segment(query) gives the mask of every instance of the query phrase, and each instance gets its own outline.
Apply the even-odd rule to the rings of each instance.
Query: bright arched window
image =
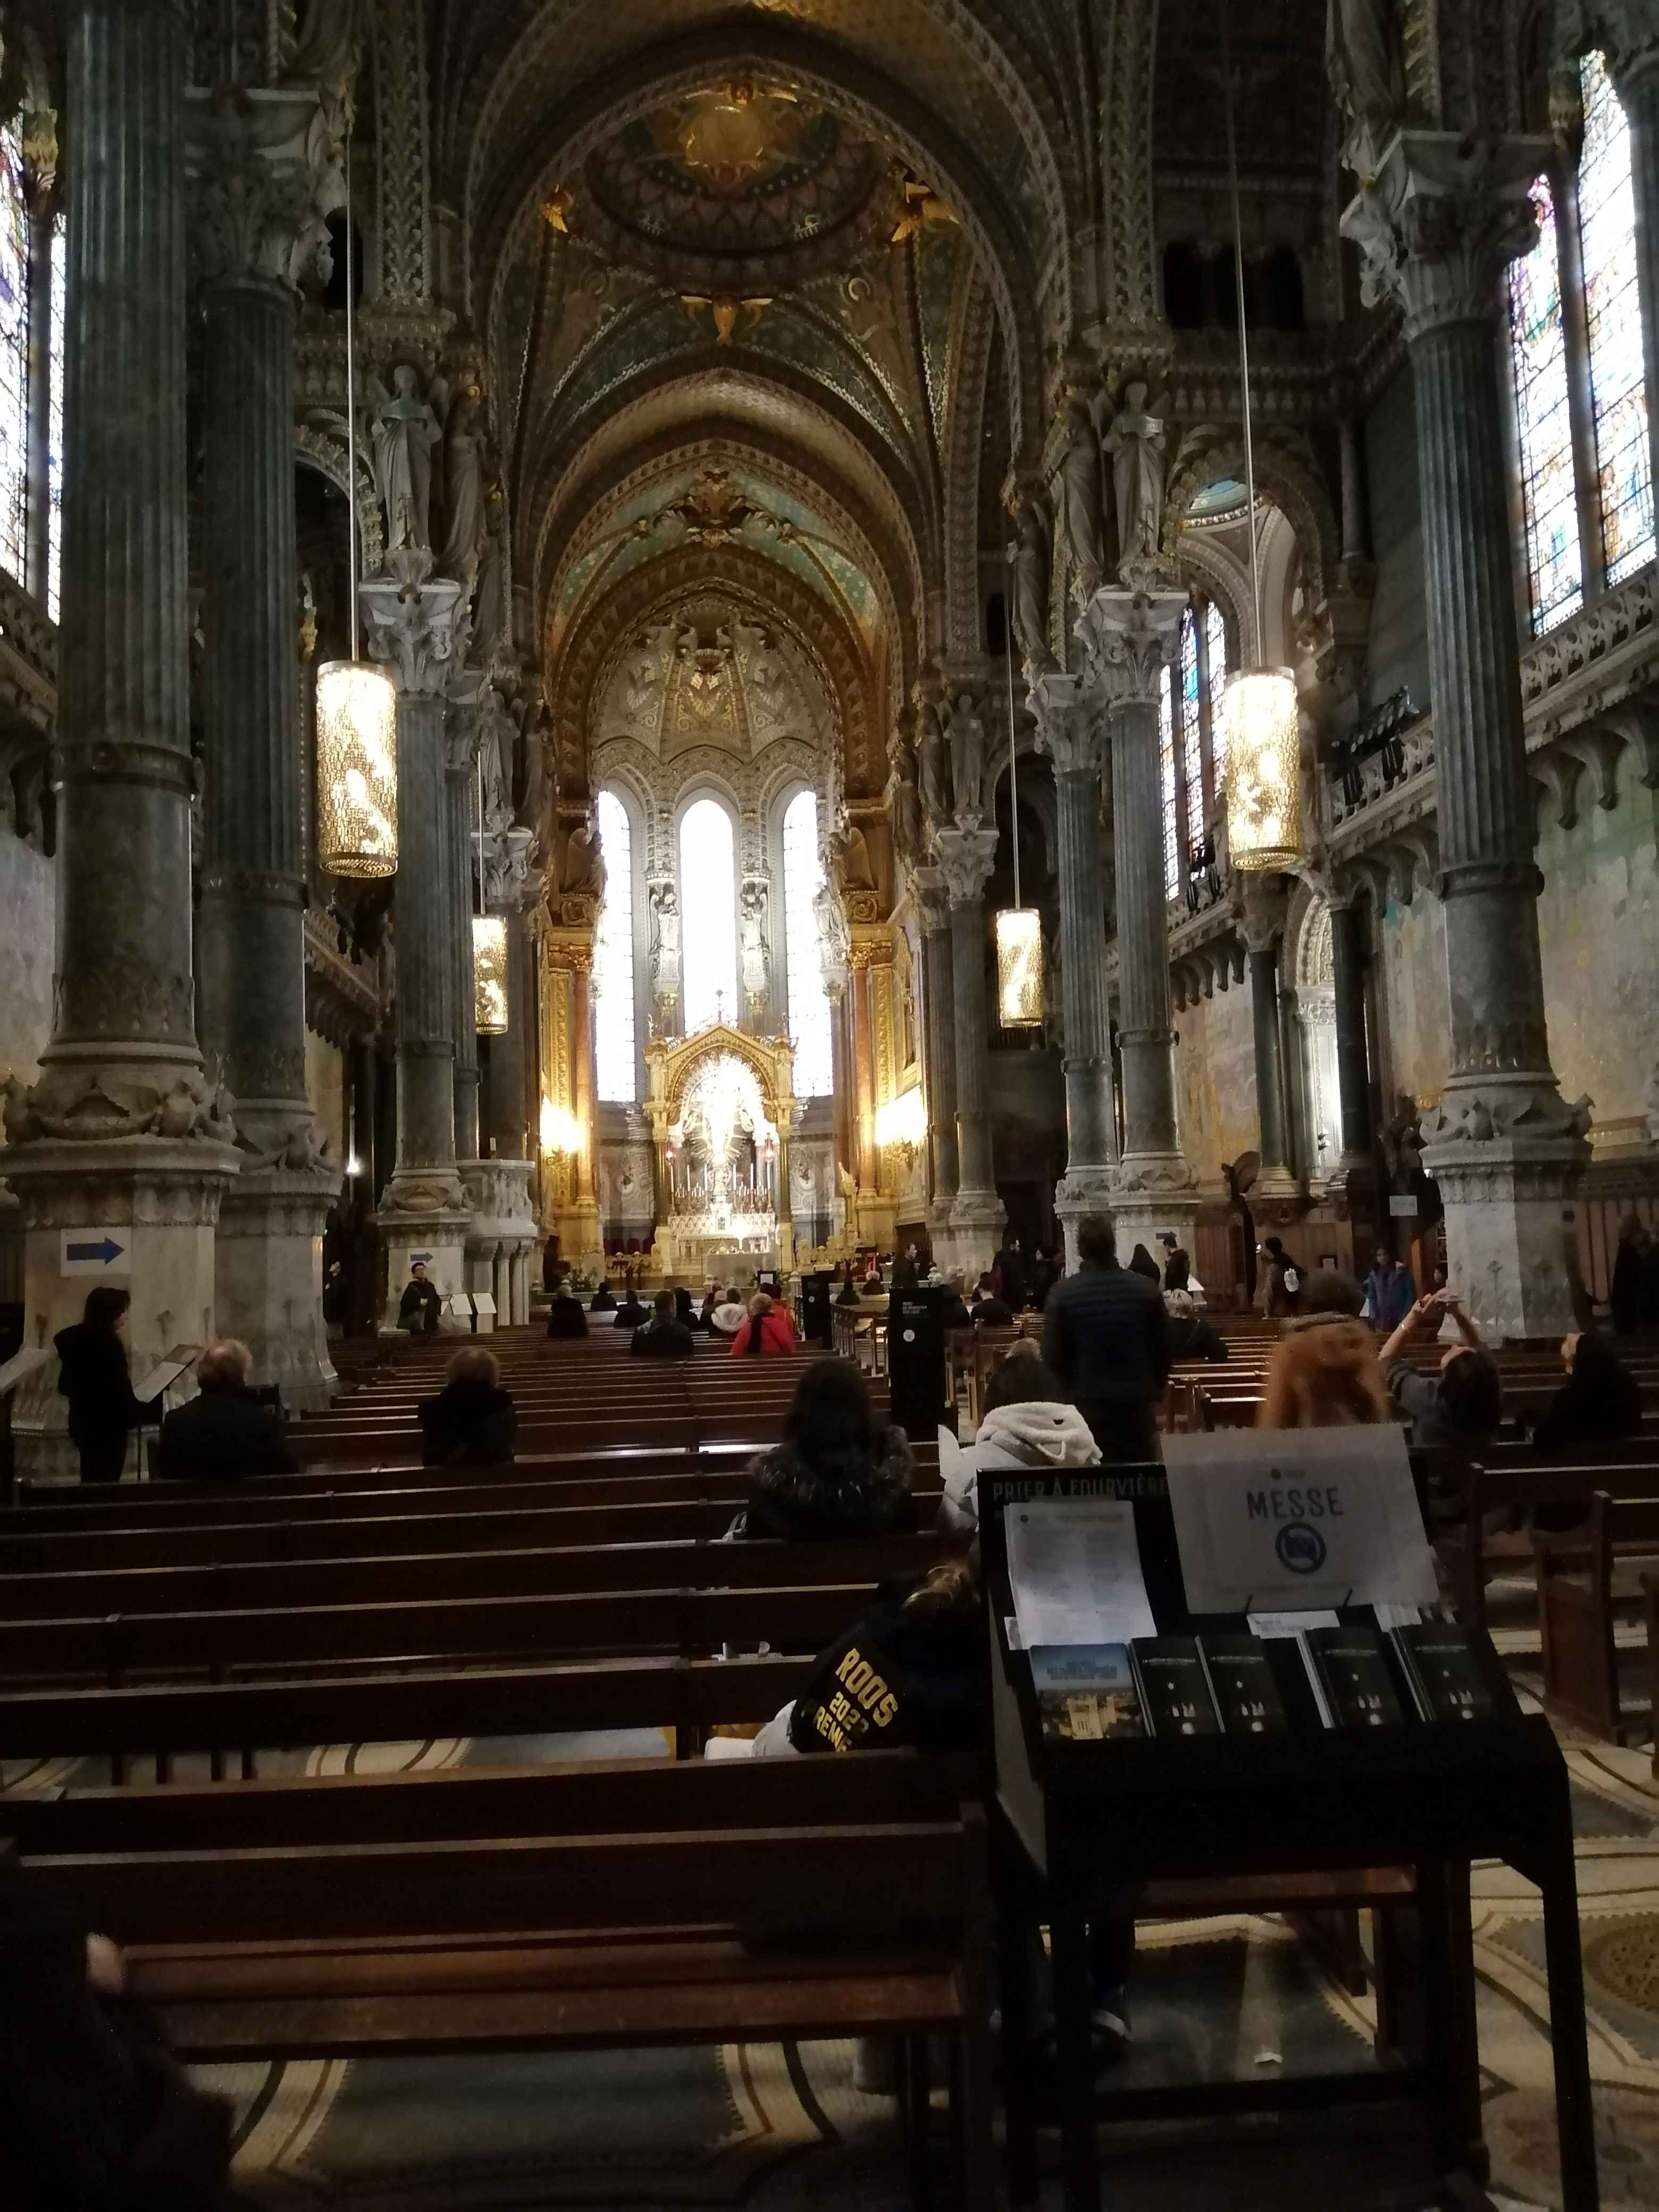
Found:
[[[1508,299],[1527,560],[1534,635],[1575,611],[1582,603],[1582,559],[1578,532],[1565,327],[1553,198],[1548,179],[1540,175],[1531,189],[1540,222],[1539,240],[1531,252],[1508,270]]]
[[[51,267],[51,347],[49,362],[48,471],[49,486],[47,611],[52,621],[58,620],[61,581],[64,359],[67,304],[66,284],[66,218],[60,213],[55,220],[52,240]]]
[[[1160,771],[1164,872],[1166,896],[1172,899],[1180,894],[1179,841],[1176,814],[1175,727],[1171,670],[1167,662],[1161,670],[1160,735]]]
[[[1208,679],[1208,701],[1211,732],[1211,775],[1210,799],[1212,807],[1218,805],[1224,788],[1227,767],[1227,734],[1224,708],[1227,669],[1225,625],[1220,605],[1212,599],[1207,605],[1205,617]]]
[[[29,283],[29,222],[24,191],[21,128],[16,118],[0,129],[0,563],[20,580],[24,577],[27,506]]]
[[[1580,74],[1584,119],[1578,176],[1578,209],[1586,300],[1587,336],[1594,407],[1602,559],[1607,584],[1615,584],[1652,557],[1656,544],[1642,329],[1638,306],[1630,133],[1623,109],[1599,52],[1583,57]]]
[[[783,874],[789,1031],[794,1048],[794,1087],[798,1097],[830,1096],[832,1088],[830,1012],[818,957],[814,900],[824,880],[818,849],[817,798],[812,789],[804,789],[791,801],[783,819]]]
[[[1181,890],[1180,875],[1189,846],[1200,833],[1204,817],[1203,744],[1203,714],[1197,620],[1190,608],[1182,620],[1180,660],[1180,741],[1178,771],[1180,788],[1176,821],[1178,872],[1176,890]]]
[[[732,817],[718,801],[706,798],[695,802],[682,817],[679,835],[679,904],[682,919],[684,1023],[687,1036],[721,1019],[736,1024],[740,1011],[737,988],[735,841]]]
[[[593,993],[596,1088],[599,1100],[632,1103],[636,1099],[633,886],[630,827],[626,810],[614,792],[604,790],[598,800],[599,834],[605,879],[595,948]]]

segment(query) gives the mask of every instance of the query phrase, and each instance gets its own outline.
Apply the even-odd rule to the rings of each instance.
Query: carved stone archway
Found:
[[[766,1117],[778,1133],[775,1218],[779,1267],[787,1273],[793,1266],[793,1228],[790,1215],[789,1140],[797,1105],[793,1085],[793,1046],[787,1036],[762,1039],[725,1023],[716,1023],[689,1037],[650,1039],[645,1046],[647,1091],[644,1109],[653,1144],[653,1200],[657,1229],[654,1262],[665,1277],[682,1273],[693,1258],[701,1262],[704,1251],[681,1250],[667,1228],[669,1179],[666,1152],[670,1131],[678,1121],[695,1078],[713,1061],[731,1057],[755,1076]]]

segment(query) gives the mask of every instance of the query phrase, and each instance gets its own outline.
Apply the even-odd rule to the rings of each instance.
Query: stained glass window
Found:
[[[830,1096],[832,1089],[830,1012],[819,963],[814,899],[824,879],[818,852],[817,799],[811,789],[802,790],[790,803],[783,820],[783,874],[789,1031],[794,1046],[794,1088],[799,1097]]]
[[[737,986],[735,848],[732,817],[718,801],[706,798],[695,802],[682,817],[679,836],[679,902],[683,936],[683,1010],[685,1033],[689,1036],[720,1019],[736,1024],[740,1012]]]
[[[1166,663],[1161,671],[1160,766],[1166,897],[1175,898],[1180,892],[1179,843],[1176,808],[1174,733],[1173,689],[1170,666]]]
[[[28,406],[29,225],[24,195],[20,125],[15,118],[0,130],[0,564],[21,580],[24,574],[27,478]]]
[[[66,288],[66,221],[61,212],[55,220],[52,240],[48,447],[49,466],[48,566],[47,613],[55,623],[58,618],[62,550],[62,528],[64,352],[67,307]]]
[[[1601,53],[1589,53],[1580,64],[1584,125],[1578,176],[1578,198],[1604,565],[1607,583],[1615,584],[1654,556],[1655,527],[1642,330],[1638,303],[1629,129]]]
[[[1553,199],[1548,180],[1540,175],[1531,189],[1540,222],[1539,240],[1529,255],[1510,264],[1506,276],[1532,629],[1537,635],[1583,605],[1583,578],[1568,392],[1568,375]]]
[[[605,874],[593,969],[593,1007],[597,1095],[599,1100],[633,1103],[636,1097],[633,888],[630,827],[626,810],[614,791],[600,791],[598,805],[599,841]]]
[[[1218,605],[1212,599],[1206,606],[1205,617],[1206,653],[1208,671],[1211,737],[1212,776],[1209,797],[1212,811],[1218,807],[1224,792],[1227,761],[1227,733],[1224,708],[1227,663],[1224,618]]]
[[[1182,619],[1180,654],[1182,738],[1179,769],[1185,816],[1184,842],[1177,858],[1184,867],[1186,849],[1203,831],[1202,718],[1197,623],[1190,608]],[[1178,809],[1177,830],[1182,828]],[[1176,891],[1182,887],[1178,877]]]

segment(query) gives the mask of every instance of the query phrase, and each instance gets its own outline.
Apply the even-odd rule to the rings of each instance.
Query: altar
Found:
[[[788,1038],[761,1039],[719,1022],[688,1039],[652,1038],[647,1044],[647,1094],[645,1109],[653,1136],[656,1230],[653,1250],[654,1271],[665,1280],[747,1285],[759,1272],[787,1272],[793,1265],[793,1234],[787,1212],[788,1141],[794,1109],[792,1047]]]

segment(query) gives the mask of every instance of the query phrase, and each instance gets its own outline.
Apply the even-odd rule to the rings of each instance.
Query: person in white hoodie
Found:
[[[1063,1384],[1039,1358],[1012,1353],[995,1369],[986,1388],[984,1415],[975,1442],[945,1476],[937,1527],[955,1533],[978,1527],[978,1478],[981,1469],[1000,1471],[1010,1468],[1051,1470],[1099,1464],[1103,1454],[1081,1413],[1065,1400]]]

